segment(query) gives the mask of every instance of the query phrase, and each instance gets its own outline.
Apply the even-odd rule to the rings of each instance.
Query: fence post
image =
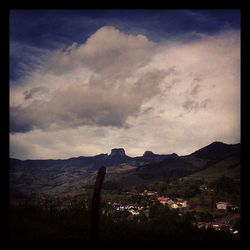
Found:
[[[100,209],[100,205],[101,191],[102,183],[103,183],[106,172],[106,167],[102,166],[98,171],[97,177],[95,183],[93,195],[92,199],[91,210],[91,239],[96,240],[98,240],[99,236],[99,227]]]

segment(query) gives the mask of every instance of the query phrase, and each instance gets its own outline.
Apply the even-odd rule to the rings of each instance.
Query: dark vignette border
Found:
[[[2,136],[1,137],[1,167],[0,182],[2,186],[0,187],[1,195],[0,205],[2,218],[1,221],[3,231],[1,235],[5,240],[9,240],[8,231],[9,231],[8,224],[9,188],[9,173],[8,169],[9,165],[9,12],[13,9],[105,9],[240,9],[241,13],[241,146],[241,159],[242,163],[241,172],[241,211],[242,231],[241,240],[237,242],[221,242],[223,247],[229,247],[238,248],[243,240],[247,240],[247,233],[248,217],[247,212],[248,196],[247,192],[248,176],[249,169],[244,158],[246,151],[248,120],[244,113],[247,109],[247,101],[246,97],[247,93],[247,64],[249,40],[247,36],[248,30],[248,22],[249,10],[244,0],[165,0],[122,0],[118,1],[112,0],[94,0],[90,1],[72,0],[68,1],[62,0],[16,0],[18,1],[0,2],[0,13],[1,37],[0,42],[1,48],[1,52],[0,56],[2,65],[0,73],[1,79],[1,121],[0,123]],[[188,243],[194,243],[194,247],[201,244],[202,248],[206,247],[217,246],[219,242],[187,242]],[[59,242],[52,241],[48,244],[41,242],[34,244],[28,242],[24,245],[37,245],[46,246],[50,245],[51,247],[60,246]],[[90,245],[92,249],[94,246],[103,247],[107,244],[99,244],[91,242],[85,243],[77,242],[77,245],[86,247]],[[187,247],[180,243],[187,243],[186,242],[169,242],[164,246],[173,247]],[[154,248],[159,242],[147,242],[145,246]],[[63,241],[62,246],[68,246],[73,247],[75,243]],[[144,247],[142,243],[133,242],[134,247],[140,246]],[[120,248],[121,246],[126,248],[127,244],[122,244],[117,243],[116,247]],[[19,247],[19,242],[16,243]]]

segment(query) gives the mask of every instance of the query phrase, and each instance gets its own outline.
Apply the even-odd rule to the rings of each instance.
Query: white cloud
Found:
[[[171,153],[186,154],[215,140],[219,140],[230,143],[234,143],[240,141],[240,36],[238,31],[228,31],[209,36],[201,35],[199,39],[187,42],[177,41],[168,41],[158,44],[151,42],[146,36],[126,34],[112,27],[103,27],[97,31],[83,44],[73,43],[71,47],[63,51],[51,51],[39,65],[44,66],[31,71],[20,80],[20,84],[11,86],[10,94],[11,112],[11,126],[13,131],[26,133],[11,134],[11,155],[23,158],[64,158],[72,156],[97,154],[103,152],[109,152],[112,147],[124,147],[129,154],[134,155],[142,154],[144,150],[151,150],[161,153]]]
[[[144,35],[132,35],[123,33],[111,26],[105,26],[96,31],[84,44],[79,44],[73,43],[71,47],[64,52],[60,51],[56,51],[52,57],[49,66],[54,72],[57,71],[60,73],[70,70],[77,67],[85,67],[97,73],[97,74],[119,76],[117,77],[123,76],[127,77],[131,72],[144,65],[149,61],[154,49],[155,45],[152,41],[149,41]]]

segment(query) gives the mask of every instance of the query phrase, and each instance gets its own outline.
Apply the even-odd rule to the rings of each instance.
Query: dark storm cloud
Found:
[[[19,115],[25,111],[21,108],[17,106],[15,106],[17,107],[10,107],[10,132],[12,133],[19,132],[24,133],[29,131],[32,130],[32,124],[29,119],[27,120],[21,118],[23,117]],[[26,116],[24,113],[24,117]]]
[[[119,87],[114,84],[110,84],[105,87],[102,83],[103,79],[99,78],[95,79],[94,84],[90,84],[89,87],[83,86],[68,86],[53,93],[50,100],[34,100],[24,107],[18,106],[11,107],[10,114],[11,132],[26,132],[34,128],[45,130],[50,130],[77,127],[84,125],[110,126],[115,127],[127,127],[126,119],[130,116],[135,116],[139,111],[144,102],[159,93],[159,84],[168,72],[159,71],[147,72],[134,83],[130,87],[124,84]],[[41,89],[34,88],[32,93],[41,91]]]

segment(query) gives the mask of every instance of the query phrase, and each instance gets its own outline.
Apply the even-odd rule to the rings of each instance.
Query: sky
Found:
[[[176,153],[183,156],[216,141],[232,144],[240,143],[240,10],[160,10],[11,10],[10,15],[10,77],[10,157],[21,159],[64,159],[72,157],[96,155],[102,153],[110,153],[112,148],[124,148],[128,156],[140,156],[147,150],[162,154]]]

